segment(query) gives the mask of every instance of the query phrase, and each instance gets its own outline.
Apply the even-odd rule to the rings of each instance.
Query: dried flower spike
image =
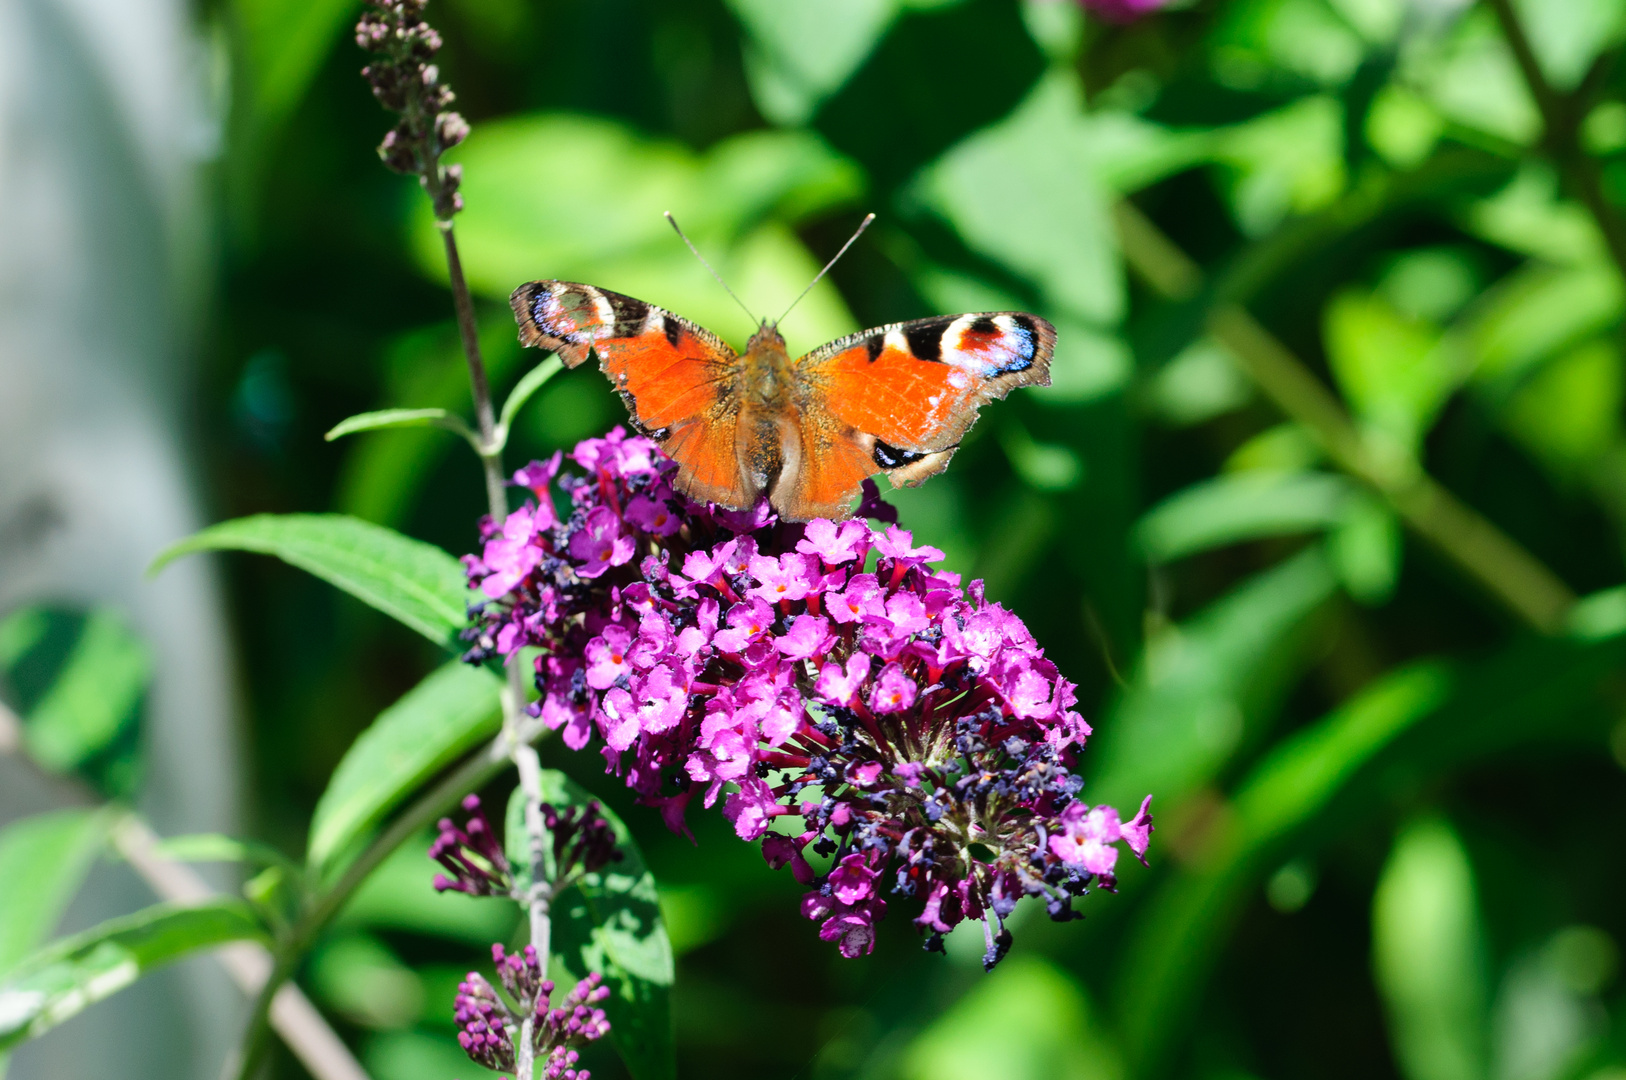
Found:
[[[469,134],[469,125],[458,113],[446,110],[456,95],[440,81],[438,67],[430,61],[443,44],[438,33],[422,19],[426,0],[373,0],[356,27],[357,46],[380,57],[362,70],[380,104],[401,117],[377,149],[386,166],[399,173],[417,176],[431,198],[437,219],[448,222],[462,207],[460,167],[440,164],[441,153],[461,143]]]

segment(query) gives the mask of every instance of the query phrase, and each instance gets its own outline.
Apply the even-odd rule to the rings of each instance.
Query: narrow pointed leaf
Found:
[[[308,846],[308,864],[318,879],[326,877],[386,815],[427,781],[479,743],[495,735],[500,726],[500,679],[489,671],[453,660],[434,672],[378,716],[343,757],[315,809]]]
[[[392,428],[433,426],[457,433],[470,440],[475,436],[462,419],[442,408],[394,408],[354,415],[345,419],[328,431],[324,437],[326,441],[332,441],[359,432]]]
[[[226,898],[198,906],[157,905],[123,918],[109,921],[73,937],[56,942],[20,963],[0,986],[0,1052],[42,1034],[96,1002],[105,999],[154,970],[191,953],[236,940],[265,940],[264,930],[246,903]]]
[[[10,970],[52,931],[80,886],[106,836],[110,818],[104,813],[78,808],[48,812],[20,819],[0,829],[0,977]]]
[[[467,590],[464,571],[458,560],[441,549],[380,526],[343,515],[257,515],[217,524],[169,547],[154,560],[151,573],[184,555],[206,550],[239,550],[271,555],[316,575],[438,643],[456,649],[458,632],[466,625]]]

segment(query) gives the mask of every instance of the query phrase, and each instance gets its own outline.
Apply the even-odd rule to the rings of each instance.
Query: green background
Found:
[[[743,344],[751,325],[667,229],[669,209],[754,312],[780,312],[869,210],[879,220],[783,326],[793,353],[864,326],[959,310],[1029,309],[1058,325],[1053,385],[988,407],[947,473],[894,498],[905,526],[1022,615],[1079,692],[1095,733],[1084,756],[1087,798],[1130,810],[1150,790],[1158,820],[1148,867],[1125,866],[1119,895],[1091,895],[1082,924],[1018,913],[1012,958],[984,977],[979,934],[954,934],[947,958],[921,953],[907,902],[894,904],[873,957],[843,961],[796,912],[800,888],[697,806],[693,847],[625,798],[597,756],[543,743],[543,758],[619,810],[645,849],[678,958],[672,1001],[681,1075],[934,1080],[1148,1077],[1552,1080],[1626,1077],[1617,953],[1626,927],[1626,631],[1622,320],[1626,315],[1626,79],[1610,61],[1626,39],[1626,2],[1537,0],[1506,6],[1395,0],[1237,0],[1189,5],[1116,27],[1063,0],[437,0],[427,14],[448,41],[440,65],[474,131],[459,150],[467,208],[456,221],[495,384],[506,390],[540,357],[517,348],[505,296],[528,278],[581,279],[661,304]],[[221,242],[194,418],[213,518],[334,509],[461,552],[471,549],[484,496],[476,463],[455,438],[430,428],[321,440],[347,414],[387,407],[469,407],[437,236],[418,186],[383,170],[372,151],[388,122],[360,79],[348,0],[246,0],[203,12],[231,73],[226,148],[213,177]],[[251,834],[296,856],[333,767],[368,722],[440,662],[431,644],[284,564],[237,556],[226,563],[248,694]],[[457,979],[508,926],[508,908],[434,897],[419,844],[391,860],[326,936],[300,977],[379,1080],[476,1075],[454,1043],[449,1004]],[[623,415],[600,374],[587,368],[555,378],[519,418],[511,464],[599,433]],[[594,1076],[621,1075],[602,1052]]]

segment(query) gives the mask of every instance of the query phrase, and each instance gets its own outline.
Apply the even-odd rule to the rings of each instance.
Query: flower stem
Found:
[[[506,664],[507,685],[501,696],[503,707],[503,739],[519,777],[525,801],[524,821],[531,854],[531,888],[526,900],[533,944],[544,974],[548,970],[551,938],[551,885],[546,876],[545,849],[547,838],[541,808],[542,800],[539,753],[522,735],[525,695],[518,654]],[[507,498],[502,467],[502,446],[498,444],[490,387],[480,350],[472,300],[462,268],[451,220],[440,221],[460,334],[469,371],[482,452],[481,457],[491,518],[498,525],[508,516]],[[524,1036],[517,1045],[517,1080],[532,1080],[528,1018]]]

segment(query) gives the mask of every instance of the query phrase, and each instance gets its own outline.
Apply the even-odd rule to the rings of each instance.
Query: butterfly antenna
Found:
[[[864,219],[849,239],[797,298],[775,322],[781,322],[828,272],[875,219],[876,215],[870,212]]]
[[[733,292],[717,272],[701,254],[693,243],[683,231],[671,213],[668,211],[663,214],[685,244],[731,298],[741,307],[753,324],[758,322],[757,318]]]

